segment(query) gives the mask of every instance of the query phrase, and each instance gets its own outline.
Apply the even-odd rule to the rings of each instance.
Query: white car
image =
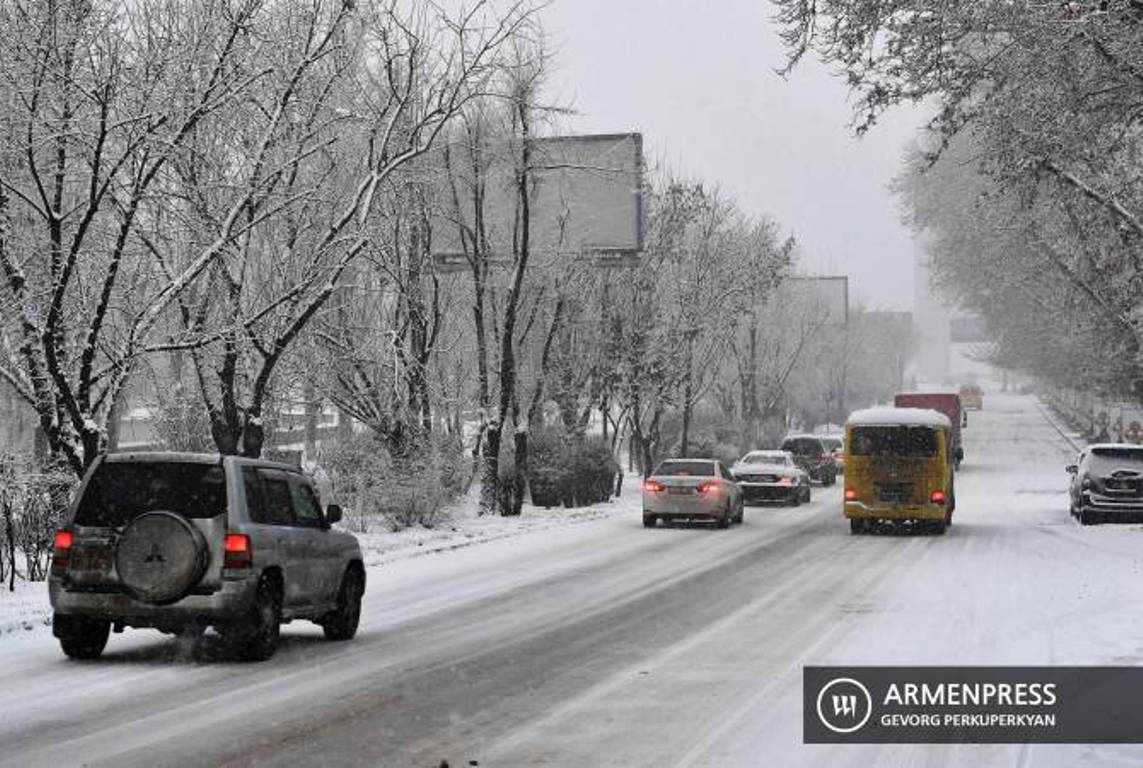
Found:
[[[810,476],[796,465],[791,452],[776,450],[759,450],[747,453],[732,468],[732,472],[746,502],[783,502],[795,506],[811,501]]]
[[[741,523],[743,519],[743,504],[742,495],[729,469],[720,461],[709,459],[672,459],[661,462],[645,481],[643,487],[643,523],[645,527],[654,527],[658,520],[712,520],[721,528],[727,528],[732,522]]]

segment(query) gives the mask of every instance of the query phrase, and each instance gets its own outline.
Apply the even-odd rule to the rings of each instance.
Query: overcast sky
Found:
[[[912,239],[900,220],[896,199],[885,188],[899,168],[901,151],[925,119],[919,110],[900,107],[862,139],[854,139],[845,84],[816,61],[805,61],[786,81],[772,71],[785,62],[768,0],[555,0],[544,12],[545,27],[557,58],[551,85],[556,100],[581,112],[570,121],[574,132],[642,132],[648,161],[719,186],[748,212],[768,215],[798,239],[807,272],[850,275],[851,297],[875,308],[912,309]]]

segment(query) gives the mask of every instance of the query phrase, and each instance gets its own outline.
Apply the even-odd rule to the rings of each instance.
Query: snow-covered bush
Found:
[[[596,437],[586,437],[554,431],[533,432],[529,437],[528,479],[534,506],[550,507],[561,504],[570,508],[606,501],[614,492],[616,475],[621,470],[605,441]]]
[[[393,531],[416,525],[432,528],[438,523],[446,506],[463,492],[467,471],[459,442],[447,437],[434,437],[421,440],[401,456],[393,456],[380,441],[368,433],[352,437],[322,451],[318,462],[329,478],[333,495],[330,500],[343,505],[346,525],[352,530],[364,533],[379,524]]]
[[[187,387],[176,381],[167,389],[157,388],[158,400],[153,410],[155,435],[163,447],[170,451],[208,452],[216,450],[211,434],[209,417],[196,388]]]
[[[55,532],[67,507],[70,496],[77,483],[75,475],[67,466],[57,465],[36,468],[25,458],[11,454],[0,455],[0,539],[3,543],[3,553],[0,564],[0,579],[5,579],[11,589],[17,576],[32,581],[41,581],[46,577]],[[23,571],[17,566],[22,557]]]

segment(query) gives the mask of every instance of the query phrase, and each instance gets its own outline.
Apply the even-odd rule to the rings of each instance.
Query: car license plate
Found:
[[[893,503],[899,503],[907,501],[910,495],[907,487],[900,485],[883,485],[878,490],[878,500],[882,502]]]
[[[72,570],[81,571],[106,571],[110,569],[110,557],[108,552],[104,550],[80,550],[75,552],[71,559],[71,566]]]
[[[668,491],[669,494],[677,495],[690,494],[692,490],[688,487],[684,487],[675,486],[669,488]]]

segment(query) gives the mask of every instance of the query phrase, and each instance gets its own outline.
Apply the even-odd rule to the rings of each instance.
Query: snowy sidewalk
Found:
[[[474,488],[453,506],[448,516],[433,528],[413,527],[395,532],[375,529],[365,533],[357,533],[368,568],[378,568],[408,558],[449,552],[479,544],[517,536],[530,532],[573,525],[620,514],[637,515],[641,508],[640,477],[632,475],[624,478],[623,495],[601,504],[572,509],[560,508],[542,509],[526,503],[519,517],[501,517],[497,515],[478,515],[479,488]],[[51,613],[46,583],[16,580],[14,592],[9,592],[5,583],[0,591],[0,642],[11,633],[36,630],[51,626]]]

